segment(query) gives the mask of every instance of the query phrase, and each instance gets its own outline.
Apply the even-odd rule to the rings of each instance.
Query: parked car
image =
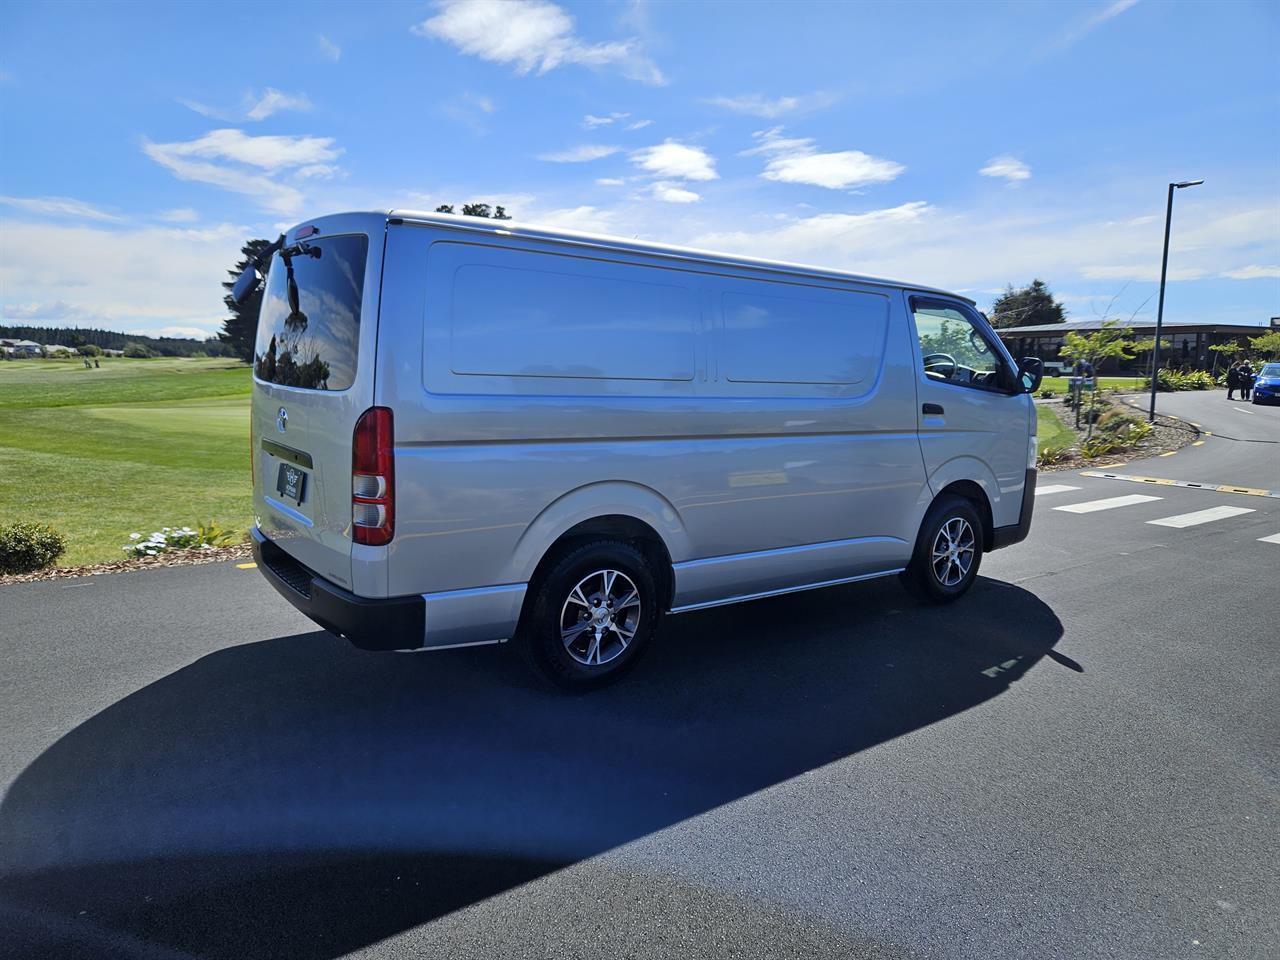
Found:
[[[1280,403],[1280,363],[1274,362],[1264,364],[1257,374],[1252,390],[1252,403],[1258,405]]]
[[[1047,376],[1062,377],[1070,375],[1072,367],[1071,363],[1060,361],[1043,361],[1043,375]]]
[[[542,674],[569,688],[586,688],[617,678],[649,647],[665,615],[895,574],[927,602],[953,602],[975,582],[983,552],[1025,539],[1032,518],[1037,422],[1029,392],[1040,383],[1039,360],[1015,364],[970,300],[944,291],[832,271],[579,233],[445,215],[395,211],[323,217],[287,232],[272,247],[255,348],[252,423],[256,553],[261,571],[286,599],[325,628],[368,650],[422,650],[514,641]],[[241,297],[257,283],[252,266],[236,286]]]

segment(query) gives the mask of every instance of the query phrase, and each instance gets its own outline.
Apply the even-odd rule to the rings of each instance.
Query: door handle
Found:
[[[926,415],[936,415],[940,416],[944,414],[944,409],[942,405],[934,403],[924,403],[922,407],[922,413]]]

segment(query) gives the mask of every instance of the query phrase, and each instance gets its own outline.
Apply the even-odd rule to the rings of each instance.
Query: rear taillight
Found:
[[[392,410],[384,407],[373,407],[364,412],[357,423],[353,437],[352,483],[352,539],[357,543],[379,546],[390,542],[394,534],[394,463]]]

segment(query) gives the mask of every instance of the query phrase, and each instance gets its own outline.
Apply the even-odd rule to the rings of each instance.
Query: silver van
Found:
[[[983,552],[1019,542],[1029,533],[1035,484],[1037,359],[1015,363],[969,299],[939,290],[841,272],[499,221],[392,210],[324,216],[289,231],[241,278],[234,295],[248,296],[266,273],[255,353],[251,436],[255,506],[254,547],[260,570],[287,600],[324,628],[370,650],[425,650],[514,641],[543,675],[568,688],[593,687],[622,675],[651,644],[664,615],[895,574],[926,602],[955,601],[974,583]]]

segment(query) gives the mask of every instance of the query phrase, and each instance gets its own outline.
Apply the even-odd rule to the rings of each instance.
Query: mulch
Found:
[[[233,560],[241,560],[252,556],[252,549],[249,542],[232,546],[209,549],[190,549],[143,557],[134,558],[102,564],[67,567],[56,567],[25,574],[0,575],[0,585],[52,579],[64,579],[120,573],[152,568],[180,565],[198,565]]]
[[[1077,452],[1065,459],[1053,464],[1039,466],[1039,472],[1051,472],[1121,465],[1132,461],[1144,459],[1180,449],[1200,438],[1200,431],[1189,423],[1177,418],[1157,414],[1151,433],[1132,448],[1092,458],[1082,456]],[[1055,402],[1054,409],[1065,426],[1074,427],[1074,411],[1063,403]],[[1114,396],[1108,398],[1111,402],[1131,408],[1136,413],[1145,414],[1146,410],[1129,398]],[[1078,433],[1081,442],[1086,434],[1083,428]]]

